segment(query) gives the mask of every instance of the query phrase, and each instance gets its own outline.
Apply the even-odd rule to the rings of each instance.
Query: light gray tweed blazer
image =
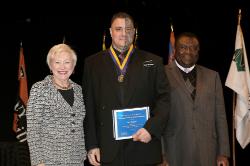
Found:
[[[74,102],[72,107],[68,104],[61,94],[52,83],[52,76],[48,74],[45,79],[34,84],[33,85],[30,91],[30,95],[27,106],[27,139],[29,147],[32,166],[41,163],[45,163],[45,165],[70,166],[77,166],[84,165],[84,161],[86,158],[86,154],[84,136],[83,122],[85,115],[85,106],[84,104],[81,86],[70,80],[70,82],[74,92]]]

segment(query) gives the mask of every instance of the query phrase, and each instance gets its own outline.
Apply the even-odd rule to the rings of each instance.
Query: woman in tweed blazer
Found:
[[[47,56],[47,63],[53,74],[46,76],[44,80],[34,83],[30,91],[30,96],[27,107],[27,139],[29,147],[31,160],[31,164],[41,166],[47,165],[68,166],[77,166],[84,165],[84,161],[86,157],[83,123],[85,115],[85,106],[84,104],[81,86],[69,79],[74,70],[75,64],[76,66],[77,57],[74,51],[66,44],[58,44],[51,48]]]

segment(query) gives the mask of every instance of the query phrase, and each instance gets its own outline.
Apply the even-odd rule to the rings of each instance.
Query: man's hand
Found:
[[[135,141],[139,141],[145,143],[146,143],[150,142],[152,138],[151,137],[151,136],[148,131],[144,128],[139,129],[132,137],[134,142]]]
[[[218,156],[217,159],[217,166],[229,166],[228,158],[224,156]]]
[[[91,164],[95,166],[100,166],[100,149],[99,148],[96,148],[89,150],[88,155],[88,159],[90,163]]]

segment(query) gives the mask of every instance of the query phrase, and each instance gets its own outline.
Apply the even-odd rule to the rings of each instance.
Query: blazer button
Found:
[[[75,122],[74,121],[70,122],[74,125],[75,125]]]
[[[105,106],[102,106],[102,110],[106,109],[105,108]]]
[[[75,115],[75,113],[72,113],[71,116],[74,117]]]
[[[100,122],[100,126],[103,126],[104,125],[103,122]]]
[[[76,131],[73,129],[70,131],[73,133]]]

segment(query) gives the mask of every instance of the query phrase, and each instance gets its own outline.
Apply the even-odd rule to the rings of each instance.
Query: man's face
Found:
[[[128,49],[131,44],[132,44],[134,39],[135,29],[133,24],[131,20],[127,18],[118,18],[113,21],[113,22],[110,29],[110,33],[112,38],[112,45],[117,49],[120,51],[124,51]]]
[[[183,36],[179,40],[176,44],[175,51],[175,56],[177,61],[181,66],[186,67],[190,67],[194,65],[198,60],[199,56],[199,43],[197,39],[195,38]]]

